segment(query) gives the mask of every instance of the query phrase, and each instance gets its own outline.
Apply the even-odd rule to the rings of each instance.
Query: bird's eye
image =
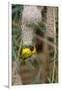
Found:
[[[34,49],[33,45],[32,47],[31,45],[30,50],[33,51]]]

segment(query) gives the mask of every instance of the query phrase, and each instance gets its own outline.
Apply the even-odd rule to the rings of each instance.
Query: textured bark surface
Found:
[[[54,22],[54,14],[55,12],[54,11],[55,7],[47,7],[47,30],[48,28],[47,32],[47,36],[53,38],[55,37],[54,24],[55,20]]]

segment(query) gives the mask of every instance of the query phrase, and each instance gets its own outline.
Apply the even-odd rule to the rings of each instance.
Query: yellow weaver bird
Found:
[[[27,48],[23,48],[22,51],[21,55],[23,59],[29,58],[30,57],[34,54],[36,54],[36,48],[34,47],[28,48],[30,47],[25,47]]]

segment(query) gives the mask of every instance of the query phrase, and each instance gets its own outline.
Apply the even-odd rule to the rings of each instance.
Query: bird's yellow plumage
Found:
[[[21,55],[23,59],[26,58],[30,57],[34,54],[36,53],[36,48],[34,48],[32,52],[30,49],[31,48],[23,48],[22,50],[22,54]]]

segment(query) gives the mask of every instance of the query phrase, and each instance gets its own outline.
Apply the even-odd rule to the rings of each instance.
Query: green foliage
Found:
[[[23,5],[17,5],[19,4],[14,5],[13,3],[12,8],[12,20],[15,20],[17,22],[21,19],[22,15]]]
[[[14,29],[11,31],[13,31],[12,34],[12,54],[14,59],[16,59],[19,47],[19,46],[21,39],[21,30],[19,29],[12,28]]]
[[[12,55],[13,61],[15,59],[16,61],[17,56],[20,43],[21,39],[21,30],[20,23],[22,15],[23,5],[13,4],[12,7]]]
[[[48,30],[47,29],[46,25],[42,22],[38,23],[33,23],[33,26],[36,33],[40,35],[40,33],[44,33]]]

